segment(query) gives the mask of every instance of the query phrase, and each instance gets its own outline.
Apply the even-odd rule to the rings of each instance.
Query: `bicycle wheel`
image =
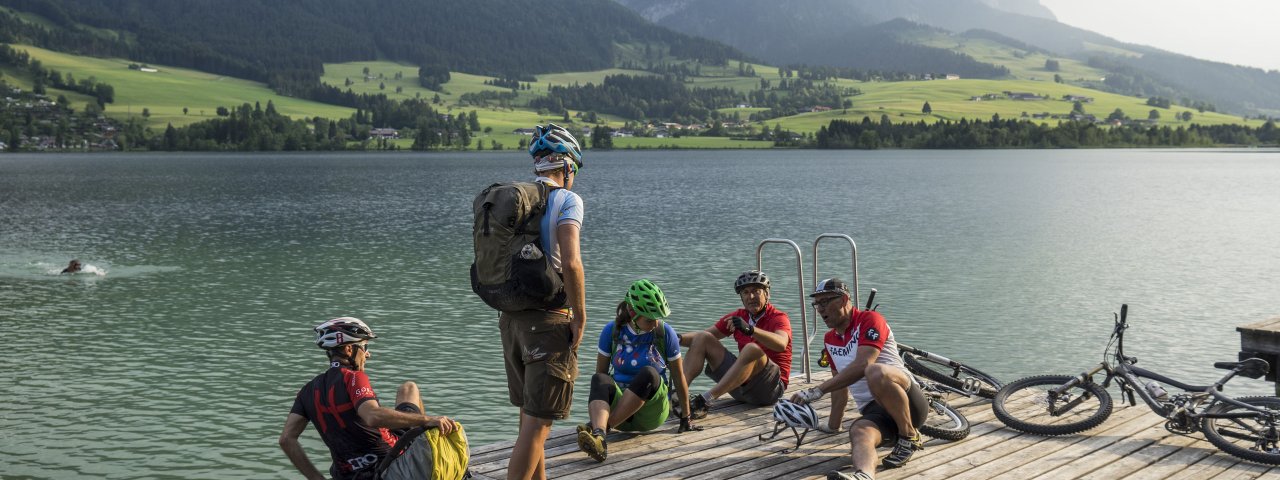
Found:
[[[1249,418],[1211,418],[1212,415],[1232,414],[1237,415],[1248,413],[1252,411],[1240,406],[1220,402],[1206,410],[1201,421],[1201,429],[1210,442],[1227,453],[1249,461],[1272,465],[1280,465],[1280,405],[1280,397],[1242,397],[1235,400],[1266,409],[1271,414]]]
[[[1076,384],[1060,395],[1052,395],[1051,391],[1073,380],[1073,376],[1053,375],[1028,377],[1009,383],[997,392],[993,401],[993,409],[996,417],[1011,428],[1033,434],[1053,436],[1077,433],[1096,427],[1106,420],[1112,412],[1112,400],[1108,392],[1093,382]]]
[[[961,363],[958,370],[954,367],[934,362],[927,358],[910,353],[904,353],[902,358],[910,371],[918,375],[954,388],[975,393],[982,397],[992,399],[1003,384],[990,375]]]
[[[924,424],[917,426],[920,432],[931,437],[952,441],[958,441],[967,437],[970,432],[970,424],[965,416],[946,403],[937,399],[929,398],[929,405],[930,412]]]

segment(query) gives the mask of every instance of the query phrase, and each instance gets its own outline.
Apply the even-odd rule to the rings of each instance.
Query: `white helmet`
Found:
[[[324,322],[314,328],[316,335],[316,343],[320,348],[329,349],[338,347],[345,344],[349,344],[378,338],[367,325],[359,319],[354,317],[339,317]]]
[[[818,420],[817,415],[813,408],[807,404],[800,405],[784,399],[779,401],[775,404],[773,416],[776,420],[791,427],[810,429],[818,429]]]

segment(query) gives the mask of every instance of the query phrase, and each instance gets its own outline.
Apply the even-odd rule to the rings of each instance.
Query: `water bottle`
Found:
[[[1146,389],[1151,397],[1159,401],[1163,401],[1167,399],[1168,395],[1166,390],[1158,383],[1154,381],[1149,381],[1146,385]]]

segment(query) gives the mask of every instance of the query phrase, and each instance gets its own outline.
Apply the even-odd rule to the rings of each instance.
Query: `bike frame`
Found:
[[[1192,419],[1209,418],[1250,418],[1271,414],[1266,410],[1231,398],[1220,392],[1225,384],[1241,372],[1239,365],[1211,386],[1190,385],[1152,371],[1136,366],[1137,358],[1124,355],[1123,350],[1124,331],[1128,328],[1127,319],[1127,305],[1123,305],[1111,337],[1117,341],[1117,348],[1113,356],[1114,366],[1105,361],[1093,369],[1079,375],[1072,381],[1050,392],[1051,397],[1057,397],[1079,383],[1095,383],[1092,376],[1105,371],[1106,376],[1101,385],[1106,390],[1115,379],[1121,388],[1121,401],[1127,393],[1130,404],[1136,406],[1135,392],[1152,411],[1165,418],[1184,412]],[[1184,407],[1171,402],[1162,402],[1149,394],[1142,379],[1154,380],[1179,389],[1192,395],[1192,400],[1213,398],[1204,409],[1197,409],[1204,402],[1194,402]],[[1222,414],[1206,413],[1209,407],[1219,402],[1228,403],[1251,411],[1249,412]],[[1065,412],[1082,402],[1085,398],[1079,397],[1060,408],[1051,408],[1051,412],[1055,415]]]

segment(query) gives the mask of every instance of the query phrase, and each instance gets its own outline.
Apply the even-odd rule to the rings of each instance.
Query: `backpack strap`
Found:
[[[659,356],[663,363],[664,368],[668,366],[667,360],[665,357],[665,323],[660,319],[656,321],[656,325],[653,331],[655,337],[652,345],[657,347]],[[615,327],[611,336],[610,355],[616,354],[616,346],[620,337],[620,329],[615,322]]]
[[[540,220],[547,212],[552,191],[563,188],[559,186],[552,186],[542,182],[534,182],[538,187],[539,196],[537,206],[515,230],[516,234],[532,233],[532,230],[525,230],[535,219]],[[541,229],[540,224],[537,230],[540,234]]]
[[[394,460],[405,454],[412,442],[425,433],[428,427],[415,427],[406,432],[404,435],[400,436],[396,443],[392,448],[375,466],[373,470],[373,480],[380,480],[383,474],[390,466]]]

